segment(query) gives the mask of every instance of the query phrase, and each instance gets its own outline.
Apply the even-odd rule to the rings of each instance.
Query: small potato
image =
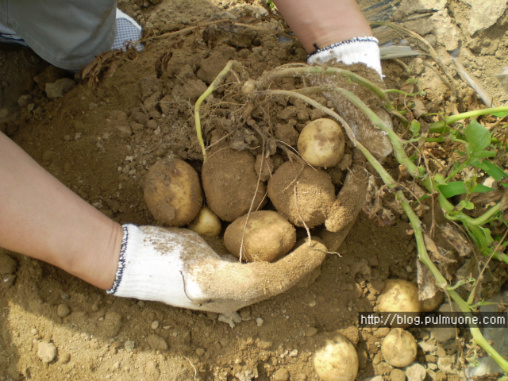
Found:
[[[415,361],[417,354],[417,342],[413,335],[409,332],[401,328],[393,328],[383,340],[381,347],[381,351],[384,358],[389,364],[395,367],[407,367]]]
[[[218,236],[221,232],[222,227],[220,219],[207,207],[203,206],[199,212],[195,220],[189,224],[189,229],[190,229],[203,236],[209,236],[213,237]]]
[[[405,280],[399,279],[389,279],[386,283],[384,289],[378,298],[378,302],[377,307],[380,312],[398,312],[417,313],[421,311],[421,306],[418,297],[418,289],[415,284]]]
[[[442,291],[437,291],[435,295],[431,298],[420,301],[421,306],[421,310],[425,312],[430,312],[435,310],[442,304],[444,297],[444,295]]]
[[[296,226],[301,227],[306,226],[310,228],[323,224],[332,205],[335,200],[335,189],[330,176],[322,170],[317,170],[307,166],[294,162],[286,162],[281,165],[270,179],[268,183],[268,196],[279,213],[280,213]]]
[[[285,219],[276,212],[264,210],[254,212],[249,215],[245,215],[237,219],[226,228],[224,236],[224,242],[228,251],[239,258],[241,253],[241,259],[249,262],[258,261],[272,262],[292,249],[296,241],[296,232],[294,227]]]
[[[316,351],[313,361],[315,369],[320,379],[324,381],[351,381],[355,380],[358,372],[359,362],[356,350],[352,343],[344,335],[338,334],[332,338],[325,341],[325,346]]]
[[[150,211],[156,220],[168,226],[183,226],[188,224],[194,220],[200,209],[203,201],[201,188],[199,178],[197,173],[189,164],[182,160],[172,157],[168,157],[152,165],[145,178],[143,188],[145,200]]]
[[[345,137],[340,125],[331,119],[324,118],[320,118],[309,123],[304,127],[300,134],[297,145],[298,151],[307,162],[312,165],[327,168],[335,166],[338,164],[344,155],[345,145]]]
[[[249,151],[237,151],[229,148],[225,148],[211,153],[202,168],[202,179],[203,187],[208,206],[222,221],[232,222],[237,218],[247,213],[252,202],[255,210],[261,208],[266,201],[265,193],[266,189],[265,183],[260,182],[255,170],[255,158]]]

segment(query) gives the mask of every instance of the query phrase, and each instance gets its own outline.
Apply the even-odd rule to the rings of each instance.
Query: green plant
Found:
[[[300,65],[302,66],[277,68],[264,74],[256,81],[250,96],[294,97],[302,100],[338,121],[343,127],[355,147],[360,150],[389,190],[393,193],[406,215],[413,230],[419,259],[431,273],[437,286],[453,300],[464,314],[471,314],[481,303],[476,302],[476,294],[481,276],[472,280],[472,291],[465,299],[456,290],[464,283],[450,284],[430,256],[429,238],[425,233],[425,228],[414,208],[426,198],[436,199],[446,218],[455,223],[459,223],[468,234],[477,252],[490,259],[495,259],[508,263],[508,256],[503,252],[507,245],[506,234],[502,237],[495,237],[491,225],[496,221],[508,226],[502,214],[504,208],[502,199],[480,215],[471,214],[478,211],[472,200],[473,195],[492,191],[491,187],[483,185],[479,180],[484,173],[491,177],[503,187],[507,186],[503,181],[508,178],[508,174],[491,160],[500,146],[488,130],[475,118],[485,115],[495,115],[501,117],[508,115],[508,107],[501,107],[477,110],[447,116],[429,125],[428,130],[423,133],[421,124],[416,120],[408,121],[404,116],[404,110],[397,110],[388,97],[393,93],[410,97],[419,95],[383,89],[352,72],[342,69]],[[393,147],[394,156],[403,170],[416,182],[426,189],[427,195],[418,199],[412,199],[381,163],[356,138],[348,123],[338,114],[311,97],[324,92],[334,92],[347,99],[362,111],[374,126],[382,130],[389,138]],[[274,79],[286,77],[305,77],[313,75],[341,75],[369,90],[384,102],[386,110],[396,117],[407,128],[410,138],[404,139],[391,129],[358,97],[345,89],[331,86],[306,87],[299,90],[285,90],[271,89]],[[461,160],[455,164],[449,173],[433,173],[424,164],[426,160],[420,151],[408,153],[414,146],[427,142],[450,142],[462,147],[457,152]],[[473,340],[498,363],[504,372],[508,374],[508,363],[483,336],[479,327],[469,326]],[[231,69],[237,67],[238,63],[230,61],[209,88],[198,101],[195,108],[196,131],[205,157],[206,152],[199,120],[199,106]],[[456,197],[462,198],[455,202]]]

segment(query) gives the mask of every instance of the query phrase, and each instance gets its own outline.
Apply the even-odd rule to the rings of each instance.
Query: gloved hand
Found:
[[[353,156],[353,164],[348,172],[344,184],[328,214],[321,236],[329,250],[335,251],[346,236],[364,205],[366,198],[369,174],[365,167],[365,157],[356,149]],[[339,67],[355,73],[383,88],[381,65],[379,48],[377,39],[373,37],[358,37],[320,49],[308,56],[307,63],[324,65],[330,67]],[[350,126],[357,140],[363,144],[378,160],[383,161],[392,151],[391,143],[385,133],[373,125],[371,121],[359,109],[343,96],[332,91],[326,91],[322,94],[333,104],[335,110]],[[325,74],[310,78],[312,86],[320,86],[344,88],[357,96],[365,103],[383,120],[384,124],[391,128],[392,124],[389,114],[383,109],[381,101],[371,92],[363,87],[338,74]]]
[[[288,255],[274,263],[258,262],[245,264],[225,260],[215,253],[201,237],[192,231],[184,229],[147,226],[124,225],[124,234],[119,265],[115,282],[109,293],[117,296],[162,302],[173,306],[205,311],[229,314],[241,308],[284,292],[290,288],[321,264],[325,257],[326,248],[316,241],[306,242],[294,250]]]

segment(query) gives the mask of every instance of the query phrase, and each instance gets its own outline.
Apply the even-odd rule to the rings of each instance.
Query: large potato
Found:
[[[145,200],[150,211],[156,220],[168,226],[183,226],[194,220],[200,209],[203,201],[201,188],[197,172],[187,163],[179,159],[172,157],[168,157],[152,165],[145,178],[143,188]]]
[[[255,171],[255,157],[247,151],[237,151],[228,148],[218,150],[210,155],[203,165],[202,172],[202,179],[203,187],[208,206],[221,220],[230,222],[247,213],[254,198],[253,206],[253,210],[257,210],[263,206],[266,200],[265,196],[266,188],[265,184],[259,181],[258,177]]]
[[[393,328],[390,332],[383,340],[381,347],[381,351],[385,360],[391,365],[395,367],[407,367],[415,361],[417,354],[417,342],[413,335],[409,332],[400,328]]]
[[[310,122],[303,129],[300,134],[297,145],[298,150],[302,157],[311,165],[328,168],[337,165],[344,155],[345,145],[345,137],[341,127],[337,122],[327,118],[321,118]]]
[[[296,232],[294,227],[285,219],[276,212],[266,210],[253,212],[249,215],[245,215],[237,219],[227,227],[224,236],[224,243],[229,252],[246,261],[264,261],[271,262],[290,251],[296,243]]]
[[[377,307],[380,312],[390,312],[413,313],[419,313],[421,310],[421,305],[418,296],[418,288],[414,283],[400,279],[388,279],[384,288],[378,299]]]
[[[313,361],[316,372],[322,381],[354,381],[357,375],[359,366],[359,359],[355,348],[351,342],[344,336],[337,333],[334,337],[326,339],[325,345],[316,351]]]
[[[279,213],[286,217],[293,224],[300,227],[306,226],[310,228],[323,224],[326,218],[327,214],[335,199],[335,189],[330,176],[322,170],[317,170],[299,163],[293,162],[284,162],[277,170],[268,183],[268,196]]]

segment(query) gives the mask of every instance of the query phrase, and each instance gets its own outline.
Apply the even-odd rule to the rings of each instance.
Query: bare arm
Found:
[[[107,289],[112,285],[115,278],[123,233],[120,225],[114,222],[76,195],[47,172],[8,138],[0,132],[0,247],[36,258],[57,266],[70,273],[100,288]]]
[[[368,23],[358,6],[355,0],[316,0],[312,1],[304,0],[273,0],[280,12],[308,53],[315,51],[316,47],[321,48],[359,36],[372,36],[372,31]]]

